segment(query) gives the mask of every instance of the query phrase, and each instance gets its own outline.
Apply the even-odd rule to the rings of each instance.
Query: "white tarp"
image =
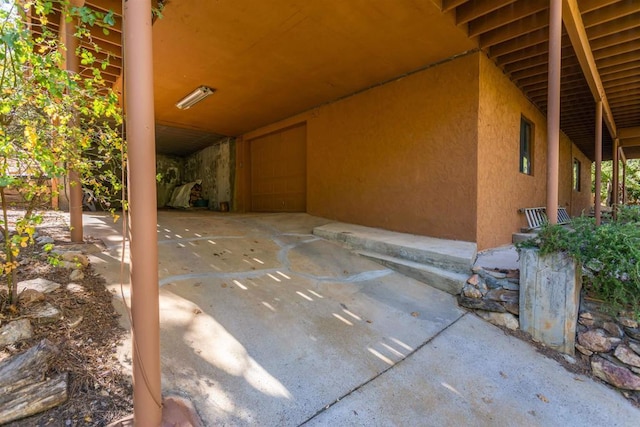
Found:
[[[196,184],[201,185],[203,180],[196,180],[195,182],[191,182],[175,188],[169,201],[166,206],[177,208],[187,208],[191,207],[189,203],[192,189]]]

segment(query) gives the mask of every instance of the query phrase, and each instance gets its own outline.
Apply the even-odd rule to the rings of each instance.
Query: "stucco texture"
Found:
[[[546,119],[522,94],[516,86],[480,51],[457,58],[256,130],[242,136],[245,142],[299,123],[307,124],[307,212],[334,220],[435,237],[476,242],[479,250],[511,243],[512,235],[526,225],[526,219],[517,209],[546,205],[547,162]],[[560,179],[559,204],[575,215],[589,208],[590,161],[562,134],[560,140]],[[522,115],[533,124],[533,175],[519,173],[520,122]],[[238,145],[238,202],[246,207],[250,172],[246,167],[250,155],[247,143]],[[574,157],[582,162],[582,191],[572,190],[572,162]]]
[[[479,250],[509,244],[513,234],[527,225],[525,216],[517,211],[521,208],[546,206],[547,172],[547,131],[546,118],[530,103],[513,83],[483,54],[478,54],[480,67],[480,86],[478,129],[478,226],[477,241]],[[589,207],[590,162],[565,135],[560,134],[559,182],[559,206],[566,207],[568,212],[574,215]],[[523,116],[533,124],[533,172],[530,176],[519,172],[520,134],[520,121]],[[572,164],[574,156],[580,160],[583,166],[581,192],[572,191]]]
[[[308,123],[308,212],[329,218],[392,230],[452,239],[471,241],[475,240],[475,201],[477,93],[478,69],[473,55],[451,61],[321,108]]]

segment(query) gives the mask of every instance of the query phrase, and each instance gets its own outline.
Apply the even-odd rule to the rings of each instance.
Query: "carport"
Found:
[[[205,424],[242,426],[355,425],[496,425],[605,424],[615,420],[621,425],[632,425],[637,419],[637,410],[614,391],[590,379],[564,370],[558,363],[539,354],[532,346],[511,336],[459,308],[453,296],[390,270],[312,233],[313,229],[330,221],[305,214],[241,214],[194,211],[160,211],[158,217],[160,335],[163,394],[189,398]],[[107,287],[114,293],[118,309],[123,310],[120,289],[121,225],[108,216],[93,213],[84,217],[87,235],[101,238],[107,249],[92,256],[92,266],[107,279]],[[131,367],[131,349],[124,345],[119,356],[126,367]],[[124,294],[128,302],[131,290],[125,273]]]

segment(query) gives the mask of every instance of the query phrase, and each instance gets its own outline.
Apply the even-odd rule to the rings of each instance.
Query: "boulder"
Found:
[[[500,304],[496,302],[482,299],[470,298],[463,296],[459,296],[458,301],[459,305],[470,309],[496,312],[503,313],[507,310]]]
[[[35,279],[27,280],[18,282],[17,287],[18,293],[20,293],[26,289],[32,289],[38,291],[42,293],[48,293],[53,291],[61,287],[61,284],[42,278],[37,278]]]
[[[477,313],[480,317],[489,322],[495,325],[505,327],[511,330],[517,330],[519,327],[519,321],[513,314],[509,313],[500,313],[494,312],[478,311]]]
[[[598,356],[594,356],[591,361],[591,366],[593,374],[598,378],[618,388],[628,390],[640,390],[640,376],[636,375],[628,368],[616,365],[616,364]]]
[[[578,341],[580,345],[593,352],[609,352],[622,341],[618,338],[608,336],[603,329],[596,329],[595,330],[591,330],[578,334]]]
[[[80,281],[84,279],[84,274],[81,270],[77,269],[71,271],[69,278],[72,281]]]
[[[0,328],[0,347],[2,347],[22,341],[31,338],[33,335],[33,330],[30,321],[27,319],[18,319],[20,320],[13,321]]]
[[[619,345],[614,352],[614,356],[619,360],[627,365],[635,367],[640,368],[640,355],[636,354],[632,349],[624,345]]]

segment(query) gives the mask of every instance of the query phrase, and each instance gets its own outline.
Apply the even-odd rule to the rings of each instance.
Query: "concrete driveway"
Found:
[[[355,255],[338,245],[313,236],[312,229],[330,221],[303,214],[223,214],[204,211],[160,211],[158,220],[162,381],[164,393],[189,397],[206,425],[242,426],[351,425],[637,425],[640,412],[614,391],[587,378],[571,374],[554,361],[541,356],[533,348],[457,307],[454,297]],[[108,249],[92,258],[93,266],[106,278],[109,288],[120,292],[121,225],[102,215],[85,215],[85,234],[103,239]],[[123,284],[128,299],[128,283]]]

